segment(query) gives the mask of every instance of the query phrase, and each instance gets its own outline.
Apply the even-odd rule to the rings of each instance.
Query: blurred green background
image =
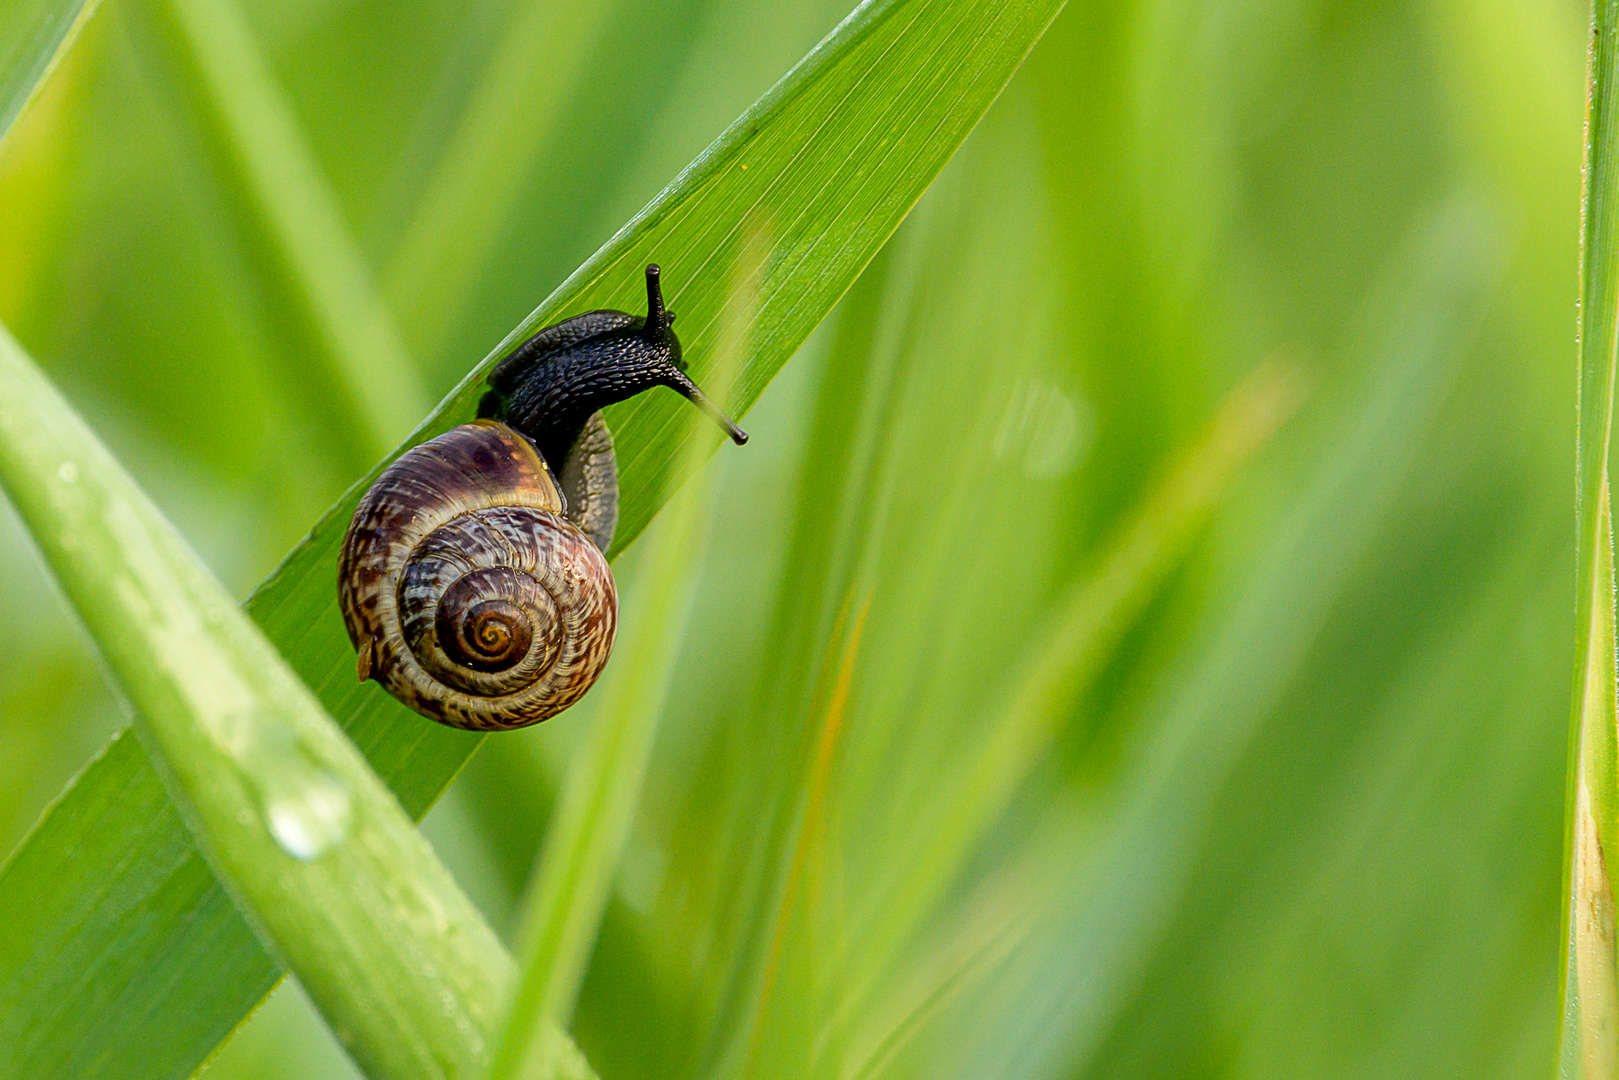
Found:
[[[747,416],[752,443],[716,457],[707,547],[643,802],[572,1029],[601,1076],[1546,1076],[1554,1059],[1564,761],[1572,651],[1573,344],[1585,7],[1569,0],[1070,2],[1002,98],[870,270]],[[603,0],[589,10],[528,0],[264,0],[247,8],[252,32],[399,327],[408,369],[376,395],[414,419],[847,12],[846,0]],[[165,0],[106,0],[0,151],[0,316],[231,588],[244,596],[377,455],[355,424],[281,258],[189,74]],[[0,536],[0,847],[9,852],[55,793],[125,720],[91,647],[7,509]],[[1107,617],[1085,665],[1020,712],[1025,676],[1076,589],[1105,578],[1107,553],[1246,375],[1266,364],[1306,389],[1294,417],[1244,467],[1211,523],[1142,598]],[[487,741],[423,827],[462,883],[506,933],[559,786],[592,716],[590,700],[547,725]],[[282,987],[206,1070],[208,1078],[350,1076],[340,1051],[291,985]],[[656,526],[615,564],[629,624]],[[458,176],[443,167],[482,132],[486,168]],[[983,762],[1004,764],[1004,798],[972,786]]]

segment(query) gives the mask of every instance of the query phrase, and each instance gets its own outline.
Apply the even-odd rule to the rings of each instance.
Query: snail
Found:
[[[413,710],[453,727],[500,731],[538,723],[577,702],[597,679],[611,651],[617,624],[617,594],[605,556],[617,522],[617,471],[612,438],[599,410],[656,386],[673,388],[715,419],[739,446],[748,437],[691,382],[661,294],[659,267],[646,267],[648,313],[644,318],[613,310],[592,311],[541,329],[493,368],[476,419],[406,452],[384,471],[360,501],[346,534],[339,559],[339,599],[362,683],[372,679]]]

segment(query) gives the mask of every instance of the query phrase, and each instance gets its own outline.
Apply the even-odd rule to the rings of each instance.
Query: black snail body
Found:
[[[610,653],[617,626],[616,590],[604,555],[617,521],[617,470],[610,433],[599,410],[658,385],[674,389],[714,417],[739,445],[747,438],[686,376],[671,313],[663,307],[657,266],[647,267],[648,316],[606,310],[585,313],[537,332],[494,368],[477,419],[402,454],[362,498],[345,538],[339,564],[339,599],[362,681],[373,678],[404,704],[437,721],[473,730],[503,730],[540,722],[576,702],[597,679]]]

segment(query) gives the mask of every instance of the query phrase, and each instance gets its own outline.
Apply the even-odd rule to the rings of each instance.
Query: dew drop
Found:
[[[59,466],[57,473],[60,482],[66,485],[75,484],[78,478],[78,472],[76,464],[70,461],[64,461]]]
[[[1087,405],[1051,383],[1026,379],[1019,382],[994,437],[991,448],[996,457],[1019,465],[1025,474],[1036,477],[1059,477],[1073,472],[1089,445],[1094,425]]]
[[[323,855],[347,835],[351,821],[351,806],[349,792],[336,778],[327,773],[321,772],[307,778],[293,790],[283,791],[266,801],[265,816],[269,831],[279,847],[293,857],[303,861],[311,861]]]

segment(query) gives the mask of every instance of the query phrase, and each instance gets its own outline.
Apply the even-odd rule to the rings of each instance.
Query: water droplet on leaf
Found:
[[[304,862],[319,858],[347,835],[351,821],[351,806],[349,792],[335,777],[323,771],[306,777],[299,784],[275,795],[266,802],[265,815],[268,828],[277,845],[288,854]]]

